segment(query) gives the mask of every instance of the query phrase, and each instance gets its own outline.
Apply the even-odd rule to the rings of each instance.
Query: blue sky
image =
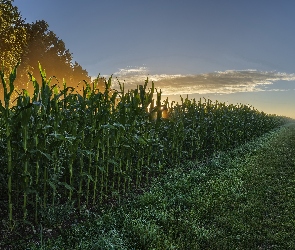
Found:
[[[212,95],[236,104],[234,92],[238,100],[252,101],[258,109],[272,114],[274,109],[277,114],[295,117],[295,101],[289,97],[295,94],[295,34],[294,30],[295,22],[295,1],[289,0],[249,0],[245,1],[229,0],[186,0],[182,1],[170,0],[151,0],[147,1],[135,0],[80,0],[15,0],[14,2],[27,22],[43,19],[49,24],[49,28],[53,31],[65,42],[66,46],[73,54],[74,59],[93,76],[114,74],[129,83],[134,84],[147,76],[155,80],[157,85],[169,94],[189,94],[193,97],[199,95]],[[174,86],[169,93],[169,84]],[[232,82],[230,88],[226,82]],[[241,87],[241,82],[247,86]],[[206,73],[210,77],[203,77]]]

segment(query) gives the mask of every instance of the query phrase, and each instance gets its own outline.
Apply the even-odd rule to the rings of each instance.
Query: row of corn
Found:
[[[1,205],[7,210],[8,219],[11,223],[16,219],[39,222],[41,209],[49,206],[71,201],[79,208],[83,205],[91,206],[122,197],[125,193],[148,184],[151,178],[162,173],[167,169],[187,159],[202,160],[210,156],[216,151],[225,150],[245,142],[283,124],[284,120],[279,117],[265,114],[245,105],[227,105],[223,103],[198,100],[181,99],[181,103],[169,103],[167,99],[162,101],[161,92],[154,88],[154,84],[148,89],[148,81],[133,90],[126,91],[122,84],[119,91],[111,89],[112,78],[105,82],[105,89],[101,91],[97,89],[96,80],[89,84],[85,82],[81,94],[71,87],[51,85],[51,78],[47,79],[44,69],[40,68],[43,83],[39,83],[30,75],[35,92],[29,94],[25,89],[18,93],[16,100],[12,100],[12,96],[15,92],[13,83],[16,76],[16,68],[7,78],[0,72],[3,91],[3,101],[0,106],[0,181],[1,192],[6,197]]]

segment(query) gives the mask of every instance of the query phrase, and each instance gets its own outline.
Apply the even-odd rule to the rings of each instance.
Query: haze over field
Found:
[[[193,98],[203,97],[233,103],[245,103],[265,112],[288,116],[295,118],[295,51],[294,14],[295,2],[287,0],[277,1],[259,0],[242,1],[226,0],[197,1],[193,0],[180,1],[166,0],[161,1],[109,0],[95,1],[87,0],[83,1],[73,0],[60,1],[56,0],[42,0],[42,4],[37,0],[14,0],[15,4],[28,23],[41,19],[47,21],[50,27],[65,43],[67,47],[73,54],[73,58],[85,68],[91,76],[101,75],[118,77],[119,81],[124,81],[127,88],[142,84],[147,77],[155,82],[157,87],[172,100],[179,100],[179,95],[188,95]]]

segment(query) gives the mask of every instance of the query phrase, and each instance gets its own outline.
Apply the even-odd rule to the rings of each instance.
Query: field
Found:
[[[31,75],[34,92],[29,94],[25,89],[13,100],[16,69],[7,79],[1,71],[1,78],[4,96],[0,108],[0,143],[1,157],[0,184],[1,192],[0,209],[3,216],[1,232],[3,246],[28,245],[29,249],[189,249],[209,249],[213,246],[223,249],[238,241],[242,248],[250,236],[253,245],[266,249],[282,243],[276,239],[266,240],[262,226],[260,236],[253,231],[258,229],[252,225],[244,225],[246,217],[236,222],[237,215],[251,213],[256,200],[262,199],[263,181],[268,185],[267,178],[260,179],[258,162],[273,168],[267,175],[271,182],[278,162],[265,163],[267,139],[285,149],[278,152],[285,155],[287,170],[293,171],[294,162],[294,126],[281,127],[291,120],[282,117],[266,114],[246,105],[229,105],[208,100],[191,100],[183,98],[180,104],[161,99],[161,91],[147,81],[133,90],[125,91],[120,82],[120,91],[112,90],[112,78],[105,82],[105,90],[98,90],[96,83],[85,83],[81,93],[76,92],[74,88],[52,86],[41,66],[42,83],[38,83]],[[280,184],[275,184],[273,190],[264,190],[272,194],[282,190]],[[241,153],[241,159],[251,158],[252,165],[236,159]],[[252,184],[258,186],[257,193],[248,191]],[[286,230],[293,226],[292,221],[283,225]],[[280,127],[284,132],[268,133]],[[290,195],[282,198],[294,199],[291,189]],[[232,230],[234,236],[227,236],[228,230]],[[288,146],[280,144],[284,138]],[[213,226],[220,231],[211,232]],[[237,208],[237,213],[228,213]],[[275,157],[275,149],[270,156]],[[271,211],[264,211],[272,216]]]

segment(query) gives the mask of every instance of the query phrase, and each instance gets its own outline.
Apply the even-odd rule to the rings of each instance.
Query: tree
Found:
[[[6,0],[0,0],[0,58],[1,68],[6,72],[10,72],[20,59],[23,53],[24,46],[26,43],[26,29],[24,25],[24,21],[19,13],[17,7],[12,6],[12,1]]]
[[[45,69],[48,77],[54,76],[58,81],[54,80],[55,83],[59,82],[61,87],[64,79],[65,79],[67,86],[76,87],[79,82],[83,80],[90,82],[90,78],[87,71],[82,68],[77,62],[73,63],[72,60],[73,59],[72,55],[66,47],[64,42],[56,36],[56,35],[53,31],[49,30],[49,26],[43,19],[30,24],[23,21],[16,7],[12,6],[12,1],[5,0],[1,0],[1,38],[4,42],[1,48],[1,58],[4,63],[6,70],[10,71],[15,64],[19,61],[18,74],[15,84],[18,89],[28,88],[32,84],[27,84],[29,81],[28,72],[32,73],[39,83],[41,80],[39,69],[39,62],[44,70]],[[6,58],[10,58],[9,62]]]
[[[43,20],[30,24],[25,24],[27,33],[27,38],[25,47],[21,59],[20,69],[22,77],[17,81],[18,85],[23,84],[26,82],[24,78],[24,72],[29,71],[40,81],[40,77],[38,64],[39,62],[46,71],[47,76],[54,76],[59,82],[61,86],[64,78],[68,86],[76,87],[79,81],[85,80],[89,82],[90,78],[87,71],[82,68],[77,62],[72,63],[72,55],[66,47],[64,42],[56,36],[54,32],[49,30],[48,24]]]

